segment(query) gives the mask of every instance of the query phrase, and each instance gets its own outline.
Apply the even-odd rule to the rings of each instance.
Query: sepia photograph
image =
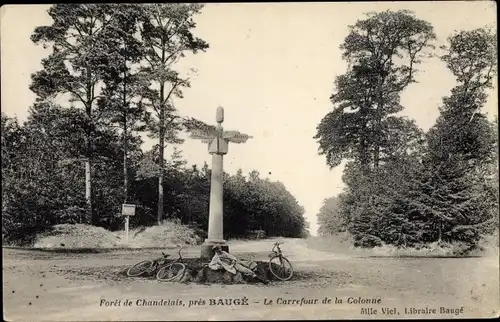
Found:
[[[3,317],[5,321],[179,321],[405,319],[499,318],[500,312],[499,226],[498,61],[496,1],[348,1],[340,2],[199,3],[106,3],[11,4],[0,7],[1,77],[1,141]]]

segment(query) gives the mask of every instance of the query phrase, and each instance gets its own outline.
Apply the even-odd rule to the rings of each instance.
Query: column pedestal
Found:
[[[201,254],[200,258],[202,259],[211,260],[214,255],[213,246],[218,245],[220,245],[223,251],[229,252],[229,247],[224,240],[216,241],[211,240],[207,238],[201,246]]]

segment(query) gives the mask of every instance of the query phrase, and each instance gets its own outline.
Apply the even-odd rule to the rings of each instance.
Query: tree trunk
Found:
[[[362,130],[360,134],[361,135],[360,139],[359,154],[361,170],[364,175],[368,175],[369,164],[367,140],[368,127],[366,117],[367,119],[367,107],[363,106],[361,106],[361,110],[360,111],[363,122],[363,126]]]
[[[157,220],[159,226],[163,218],[163,213],[164,193],[163,184],[164,162],[164,153],[165,119],[165,108],[163,103],[164,97],[164,84],[161,84],[160,89],[160,115],[159,119],[160,123],[159,134],[159,169],[158,192],[158,207]]]
[[[86,208],[86,222],[95,225],[97,220],[94,216],[93,208],[92,195],[92,175],[91,171],[92,169],[91,160],[92,156],[91,133],[91,123],[90,125],[91,112],[90,108],[87,107],[86,111],[89,118],[89,123],[86,130],[86,138],[87,142],[85,164],[85,194],[87,207]]]
[[[360,161],[362,173],[365,175],[368,174],[368,163],[367,152],[366,141],[364,137],[361,138],[360,147]]]
[[[438,234],[439,232],[438,238],[438,242],[441,242],[442,240],[442,223],[439,219],[438,226]]]
[[[124,203],[127,203],[128,199],[128,157],[127,159],[128,153],[128,145],[126,133],[127,129],[127,125],[124,125],[124,139],[123,137],[124,143],[124,147],[123,166],[123,170],[124,180],[123,184],[124,196]]]
[[[128,116],[127,113],[126,90],[126,72],[124,72],[124,80],[123,97],[124,115],[123,113],[124,118],[123,127],[123,147],[124,151],[123,162],[123,170],[124,180],[123,184],[124,194],[124,203],[127,203],[128,199],[128,159],[127,161],[128,153],[128,141],[127,130],[128,132],[127,124],[127,120]]]
[[[377,142],[375,146],[374,153],[374,168],[377,169],[378,169],[380,160],[380,145],[377,137]],[[379,126],[376,126],[376,132],[378,133]],[[376,122],[378,123],[378,119]]]
[[[93,214],[92,203],[91,179],[91,163],[89,158],[88,157],[85,161],[85,186],[86,192],[85,194],[87,206],[86,221],[88,223],[94,223],[94,219],[92,215]]]
[[[366,133],[364,129],[362,130],[360,141],[360,162],[362,173],[367,176],[368,172],[369,162],[368,157]],[[366,129],[366,124],[365,127]]]
[[[382,137],[381,128],[381,122],[383,110],[383,90],[382,86],[385,79],[380,75],[378,78],[378,90],[377,88],[378,100],[377,109],[375,114],[374,127],[375,136],[374,157],[374,168],[378,170],[380,159],[380,155],[381,135]]]
[[[88,119],[88,123],[86,127],[86,146],[85,177],[86,193],[87,211],[86,216],[88,221],[89,220],[91,224],[96,225],[97,223],[97,219],[94,215],[92,196],[92,166],[91,161],[93,156],[92,139],[92,126],[93,122],[92,117],[92,108],[93,94],[91,77],[91,73],[90,69],[87,69],[87,96],[86,94],[87,100],[85,107],[86,115]]]

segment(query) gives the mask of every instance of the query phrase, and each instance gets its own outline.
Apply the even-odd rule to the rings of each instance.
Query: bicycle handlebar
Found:
[[[275,242],[273,247],[272,250],[274,253],[275,251],[275,249],[278,248],[278,251],[282,251],[281,250],[279,246],[280,245],[284,243],[285,242]]]

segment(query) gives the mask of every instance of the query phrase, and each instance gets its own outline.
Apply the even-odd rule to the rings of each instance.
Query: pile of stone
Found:
[[[150,227],[145,227],[134,229],[129,232],[129,238],[128,242],[124,242],[125,246],[138,248],[159,247],[165,247],[179,245],[194,245],[198,244],[203,240],[195,232],[192,228],[173,221],[166,221],[161,225],[157,225]]]
[[[239,272],[233,274],[223,269],[219,270],[211,270],[208,266],[204,265],[200,267],[199,265],[193,265],[188,263],[186,272],[180,282],[188,282],[212,284],[259,284],[261,282],[254,278],[244,275]],[[269,262],[256,261],[257,266],[255,272],[260,278],[267,280],[274,280],[274,276],[269,271]]]
[[[38,248],[46,248],[50,249],[59,248],[75,249],[88,248],[111,248],[119,246],[120,242],[116,234],[103,228],[85,224],[60,224],[52,227],[52,229],[37,236],[36,240],[33,247]]]
[[[53,226],[50,230],[40,234],[36,238],[33,247],[37,248],[52,249],[95,249],[118,248],[158,248],[173,247],[177,245],[194,245],[198,244],[202,241],[192,228],[186,226],[174,221],[166,221],[161,225],[138,228],[129,231],[129,238],[126,240],[124,231],[113,232],[100,227],[84,224],[61,224]]]

